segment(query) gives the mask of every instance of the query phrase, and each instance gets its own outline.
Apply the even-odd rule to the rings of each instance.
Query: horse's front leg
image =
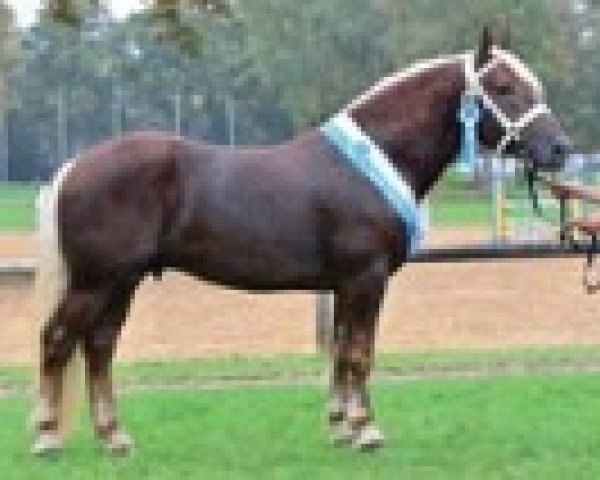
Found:
[[[360,274],[344,281],[336,291],[335,313],[334,360],[332,395],[329,411],[329,419],[332,430],[332,437],[335,442],[350,442],[358,448],[367,449],[379,446],[383,441],[383,436],[374,423],[367,388],[367,382],[371,370],[375,332],[378,314],[385,290],[388,276],[387,263],[383,261],[377,261]]]

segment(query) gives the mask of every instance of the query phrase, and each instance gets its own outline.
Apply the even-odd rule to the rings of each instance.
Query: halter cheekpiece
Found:
[[[357,124],[346,109],[335,115],[322,125],[320,129],[325,138],[341,153],[344,160],[370,182],[389,204],[406,227],[409,241],[409,253],[413,253],[418,249],[424,233],[426,223],[422,204],[418,201],[412,188],[401,172],[396,169],[390,159],[379,147]],[[505,115],[495,102],[484,90],[481,83],[483,77],[504,60],[515,67],[515,73],[525,80],[530,80],[537,90],[540,84],[524,66],[507,52],[494,47],[490,60],[479,69],[475,69],[475,57],[472,51],[460,57],[463,61],[466,87],[461,99],[458,118],[462,128],[459,158],[462,163],[474,164],[477,154],[477,126],[481,117],[481,107],[490,111],[504,130],[504,134],[495,150],[497,156],[501,156],[511,141],[518,140],[521,134],[530,123],[542,114],[549,113],[549,109],[544,102],[539,102],[516,121],[512,120]]]
[[[546,103],[540,100],[517,120],[512,120],[501,110],[497,104],[485,91],[482,85],[482,78],[495,68],[503,61],[511,66],[515,74],[528,83],[535,90],[536,96],[541,97],[541,84],[533,74],[512,54],[496,47],[492,47],[491,56],[487,63],[477,69],[475,65],[475,56],[472,52],[465,54],[464,61],[466,84],[466,89],[463,97],[469,97],[475,100],[480,100],[484,109],[489,110],[505,132],[495,149],[495,155],[501,156],[510,143],[519,139],[522,133],[535,119],[544,114],[549,114],[550,110]]]

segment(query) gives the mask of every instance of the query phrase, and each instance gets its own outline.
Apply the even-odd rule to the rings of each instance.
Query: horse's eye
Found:
[[[501,85],[497,87],[497,95],[500,96],[508,96],[513,94],[514,92],[512,86],[508,85]]]

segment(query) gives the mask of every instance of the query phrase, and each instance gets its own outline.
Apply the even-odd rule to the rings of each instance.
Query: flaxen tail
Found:
[[[37,361],[38,371],[37,379],[39,382],[39,370],[43,356],[40,343],[41,333],[48,322],[62,301],[68,286],[68,271],[61,250],[58,231],[57,200],[64,179],[71,167],[72,163],[66,163],[57,174],[50,185],[41,187],[37,200],[38,232],[38,265],[35,278],[35,287],[36,303],[39,307],[37,329],[34,339],[38,349]],[[73,409],[76,392],[78,372],[76,359],[82,357],[78,354],[74,354],[63,371],[61,406],[58,420],[61,433],[68,430]]]

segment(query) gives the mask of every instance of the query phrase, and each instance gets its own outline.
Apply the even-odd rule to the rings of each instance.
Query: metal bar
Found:
[[[576,244],[564,245],[545,243],[507,244],[499,246],[461,246],[429,249],[418,252],[409,259],[409,263],[439,263],[491,261],[495,260],[512,259],[555,258],[584,255],[588,247],[588,242],[581,242]]]
[[[33,282],[37,263],[36,259],[30,258],[16,258],[14,259],[4,259],[0,260],[0,284],[12,282]]]

